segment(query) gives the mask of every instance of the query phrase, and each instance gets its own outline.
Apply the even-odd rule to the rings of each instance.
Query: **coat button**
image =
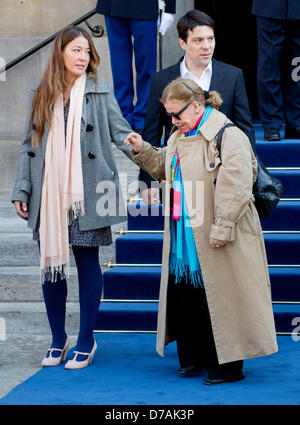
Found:
[[[89,132],[93,131],[93,127],[94,128],[91,124],[88,124],[86,128],[86,131]]]
[[[90,152],[89,151],[88,155],[90,159],[95,159],[96,155],[94,153]]]
[[[210,168],[214,168],[215,164],[214,162],[211,162],[209,165]]]
[[[31,151],[28,151],[28,156],[33,157],[31,158],[35,157],[35,153]]]

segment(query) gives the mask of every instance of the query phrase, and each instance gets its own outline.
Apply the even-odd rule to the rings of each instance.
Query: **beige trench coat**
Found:
[[[158,149],[145,142],[141,152],[133,155],[135,162],[143,167],[157,180],[166,179],[164,236],[161,283],[160,290],[156,350],[163,357],[165,346],[174,339],[168,330],[167,303],[167,293],[169,273],[170,235],[170,190],[171,162],[175,150],[179,153],[184,190],[204,282],[218,360],[220,364],[233,361],[272,354],[278,350],[271,298],[270,283],[263,236],[259,218],[253,202],[252,186],[257,174],[256,160],[247,137],[236,127],[227,128],[224,133],[221,151],[221,162],[216,146],[216,137],[220,129],[229,121],[225,115],[214,109],[207,120],[200,128],[200,134],[182,139],[178,131],[172,134],[166,147]],[[209,246],[210,237],[227,241],[226,245],[216,249]]]

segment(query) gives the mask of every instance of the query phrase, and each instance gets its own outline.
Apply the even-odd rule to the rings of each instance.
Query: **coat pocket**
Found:
[[[246,234],[250,234],[256,237],[260,236],[262,234],[261,227],[255,222],[255,218],[253,215],[253,211],[250,210],[252,209],[247,209],[246,211],[239,220],[238,223],[238,227],[241,232]]]

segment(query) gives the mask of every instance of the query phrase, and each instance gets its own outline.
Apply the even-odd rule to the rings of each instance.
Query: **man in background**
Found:
[[[143,138],[154,146],[161,147],[163,132],[164,136],[163,144],[167,143],[172,126],[172,120],[167,114],[160,100],[163,90],[169,82],[179,77],[193,79],[203,90],[210,91],[215,90],[220,94],[223,101],[220,110],[238,127],[247,135],[255,153],[256,151],[254,130],[252,125],[247,94],[242,70],[234,66],[215,60],[213,56],[215,47],[214,22],[212,18],[200,10],[191,10],[178,20],[177,27],[180,45],[186,55],[178,63],[155,74],[151,78],[151,82]],[[145,184],[150,188],[152,178],[141,168],[140,175],[141,189],[145,203],[151,203],[152,199],[158,197],[157,190],[145,189]]]
[[[141,133],[144,125],[150,82],[150,76],[156,72],[157,54],[157,36],[158,18],[160,15],[160,31],[163,35],[172,23],[174,18],[176,0],[164,0],[164,12],[159,14],[160,1],[156,0],[98,0],[96,8],[97,13],[105,15],[105,21],[108,38],[111,64],[115,95],[123,115],[133,129]],[[132,65],[133,50],[134,54],[136,75],[136,102],[134,105],[134,81]]]
[[[300,0],[254,0],[252,6],[252,13],[256,15],[258,47],[258,66],[257,71],[259,112],[263,127],[265,140],[274,141],[280,140],[280,130],[284,122],[286,126],[284,137],[290,139],[300,139],[300,79],[295,71],[300,64]],[[285,57],[286,63],[281,60]]]

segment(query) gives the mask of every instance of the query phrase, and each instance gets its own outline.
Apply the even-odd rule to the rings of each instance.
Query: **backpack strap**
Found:
[[[220,154],[221,148],[221,144],[224,131],[226,128],[234,126],[234,124],[232,123],[227,123],[226,125],[221,128],[218,134],[217,143],[217,148]]]

